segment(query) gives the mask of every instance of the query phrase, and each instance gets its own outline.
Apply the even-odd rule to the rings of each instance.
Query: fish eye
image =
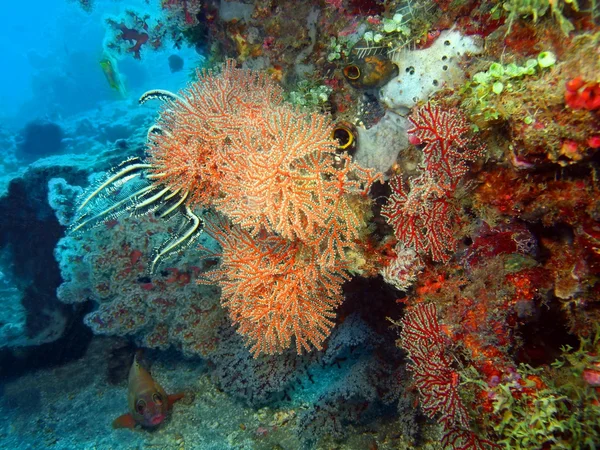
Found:
[[[140,399],[140,400],[137,401],[136,406],[136,410],[138,413],[143,415],[146,407],[146,403],[145,401]]]
[[[163,401],[162,396],[158,393],[154,393],[153,396],[153,400],[158,406],[162,405]]]

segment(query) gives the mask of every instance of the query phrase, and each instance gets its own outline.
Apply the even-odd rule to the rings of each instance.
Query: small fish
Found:
[[[153,428],[162,423],[171,409],[173,404],[184,397],[183,393],[171,395],[167,395],[163,388],[153,379],[148,371],[139,364],[140,352],[138,352],[135,357],[129,372],[128,383],[128,400],[130,412],[122,415],[113,421],[113,428],[128,428],[133,429],[138,424],[147,428]]]
[[[397,65],[390,61],[385,55],[377,54],[373,54],[355,60],[344,67],[343,73],[350,85],[355,88],[361,90],[368,90],[382,87],[392,79],[398,75],[398,69]]]
[[[117,90],[121,95],[125,96],[125,89],[118,71],[116,67],[116,63],[110,58],[106,57],[99,61],[102,70],[111,88]]]

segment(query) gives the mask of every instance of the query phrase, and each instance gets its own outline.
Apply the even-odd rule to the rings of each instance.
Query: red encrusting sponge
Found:
[[[600,84],[597,82],[587,82],[581,77],[579,76],[566,83],[565,102],[571,109],[583,109],[591,111],[600,109]]]

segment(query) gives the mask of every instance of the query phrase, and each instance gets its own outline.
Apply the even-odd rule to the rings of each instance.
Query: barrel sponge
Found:
[[[380,98],[386,107],[400,114],[406,115],[410,109],[420,102],[426,101],[430,95],[445,86],[451,86],[461,83],[464,79],[464,74],[459,64],[462,57],[469,54],[479,54],[483,50],[478,38],[461,35],[458,30],[444,30],[432,45],[426,49],[412,50],[405,49],[395,54],[392,59],[399,67],[399,75],[386,84],[380,91]]]
[[[390,169],[395,162],[400,152],[409,146],[407,130],[410,126],[408,119],[391,111],[387,111],[381,120],[371,128],[367,129],[360,125],[357,126],[358,135],[357,142],[357,149],[354,157],[356,162],[363,167],[375,169],[379,172],[383,173],[386,179]]]

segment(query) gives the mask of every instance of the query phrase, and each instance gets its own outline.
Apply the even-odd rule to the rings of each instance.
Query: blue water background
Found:
[[[109,86],[99,64],[104,55],[103,41],[109,29],[105,22],[106,17],[118,17],[128,9],[157,15],[158,2],[132,1],[97,0],[91,13],[84,12],[76,2],[64,0],[32,0],[26,2],[10,1],[2,2],[4,23],[0,30],[0,54],[2,58],[0,101],[0,124],[14,130],[20,129],[27,122],[41,118],[60,122],[74,115],[98,108],[107,102],[120,101],[135,101],[145,90],[157,88],[177,91],[190,79],[190,69],[201,60],[201,56],[192,48],[175,49],[169,41],[163,50],[156,52],[143,51],[141,61],[136,60],[129,54],[123,55],[117,63],[128,92],[125,98]],[[168,63],[168,57],[173,54],[181,56],[185,62],[184,70],[171,74]]]

